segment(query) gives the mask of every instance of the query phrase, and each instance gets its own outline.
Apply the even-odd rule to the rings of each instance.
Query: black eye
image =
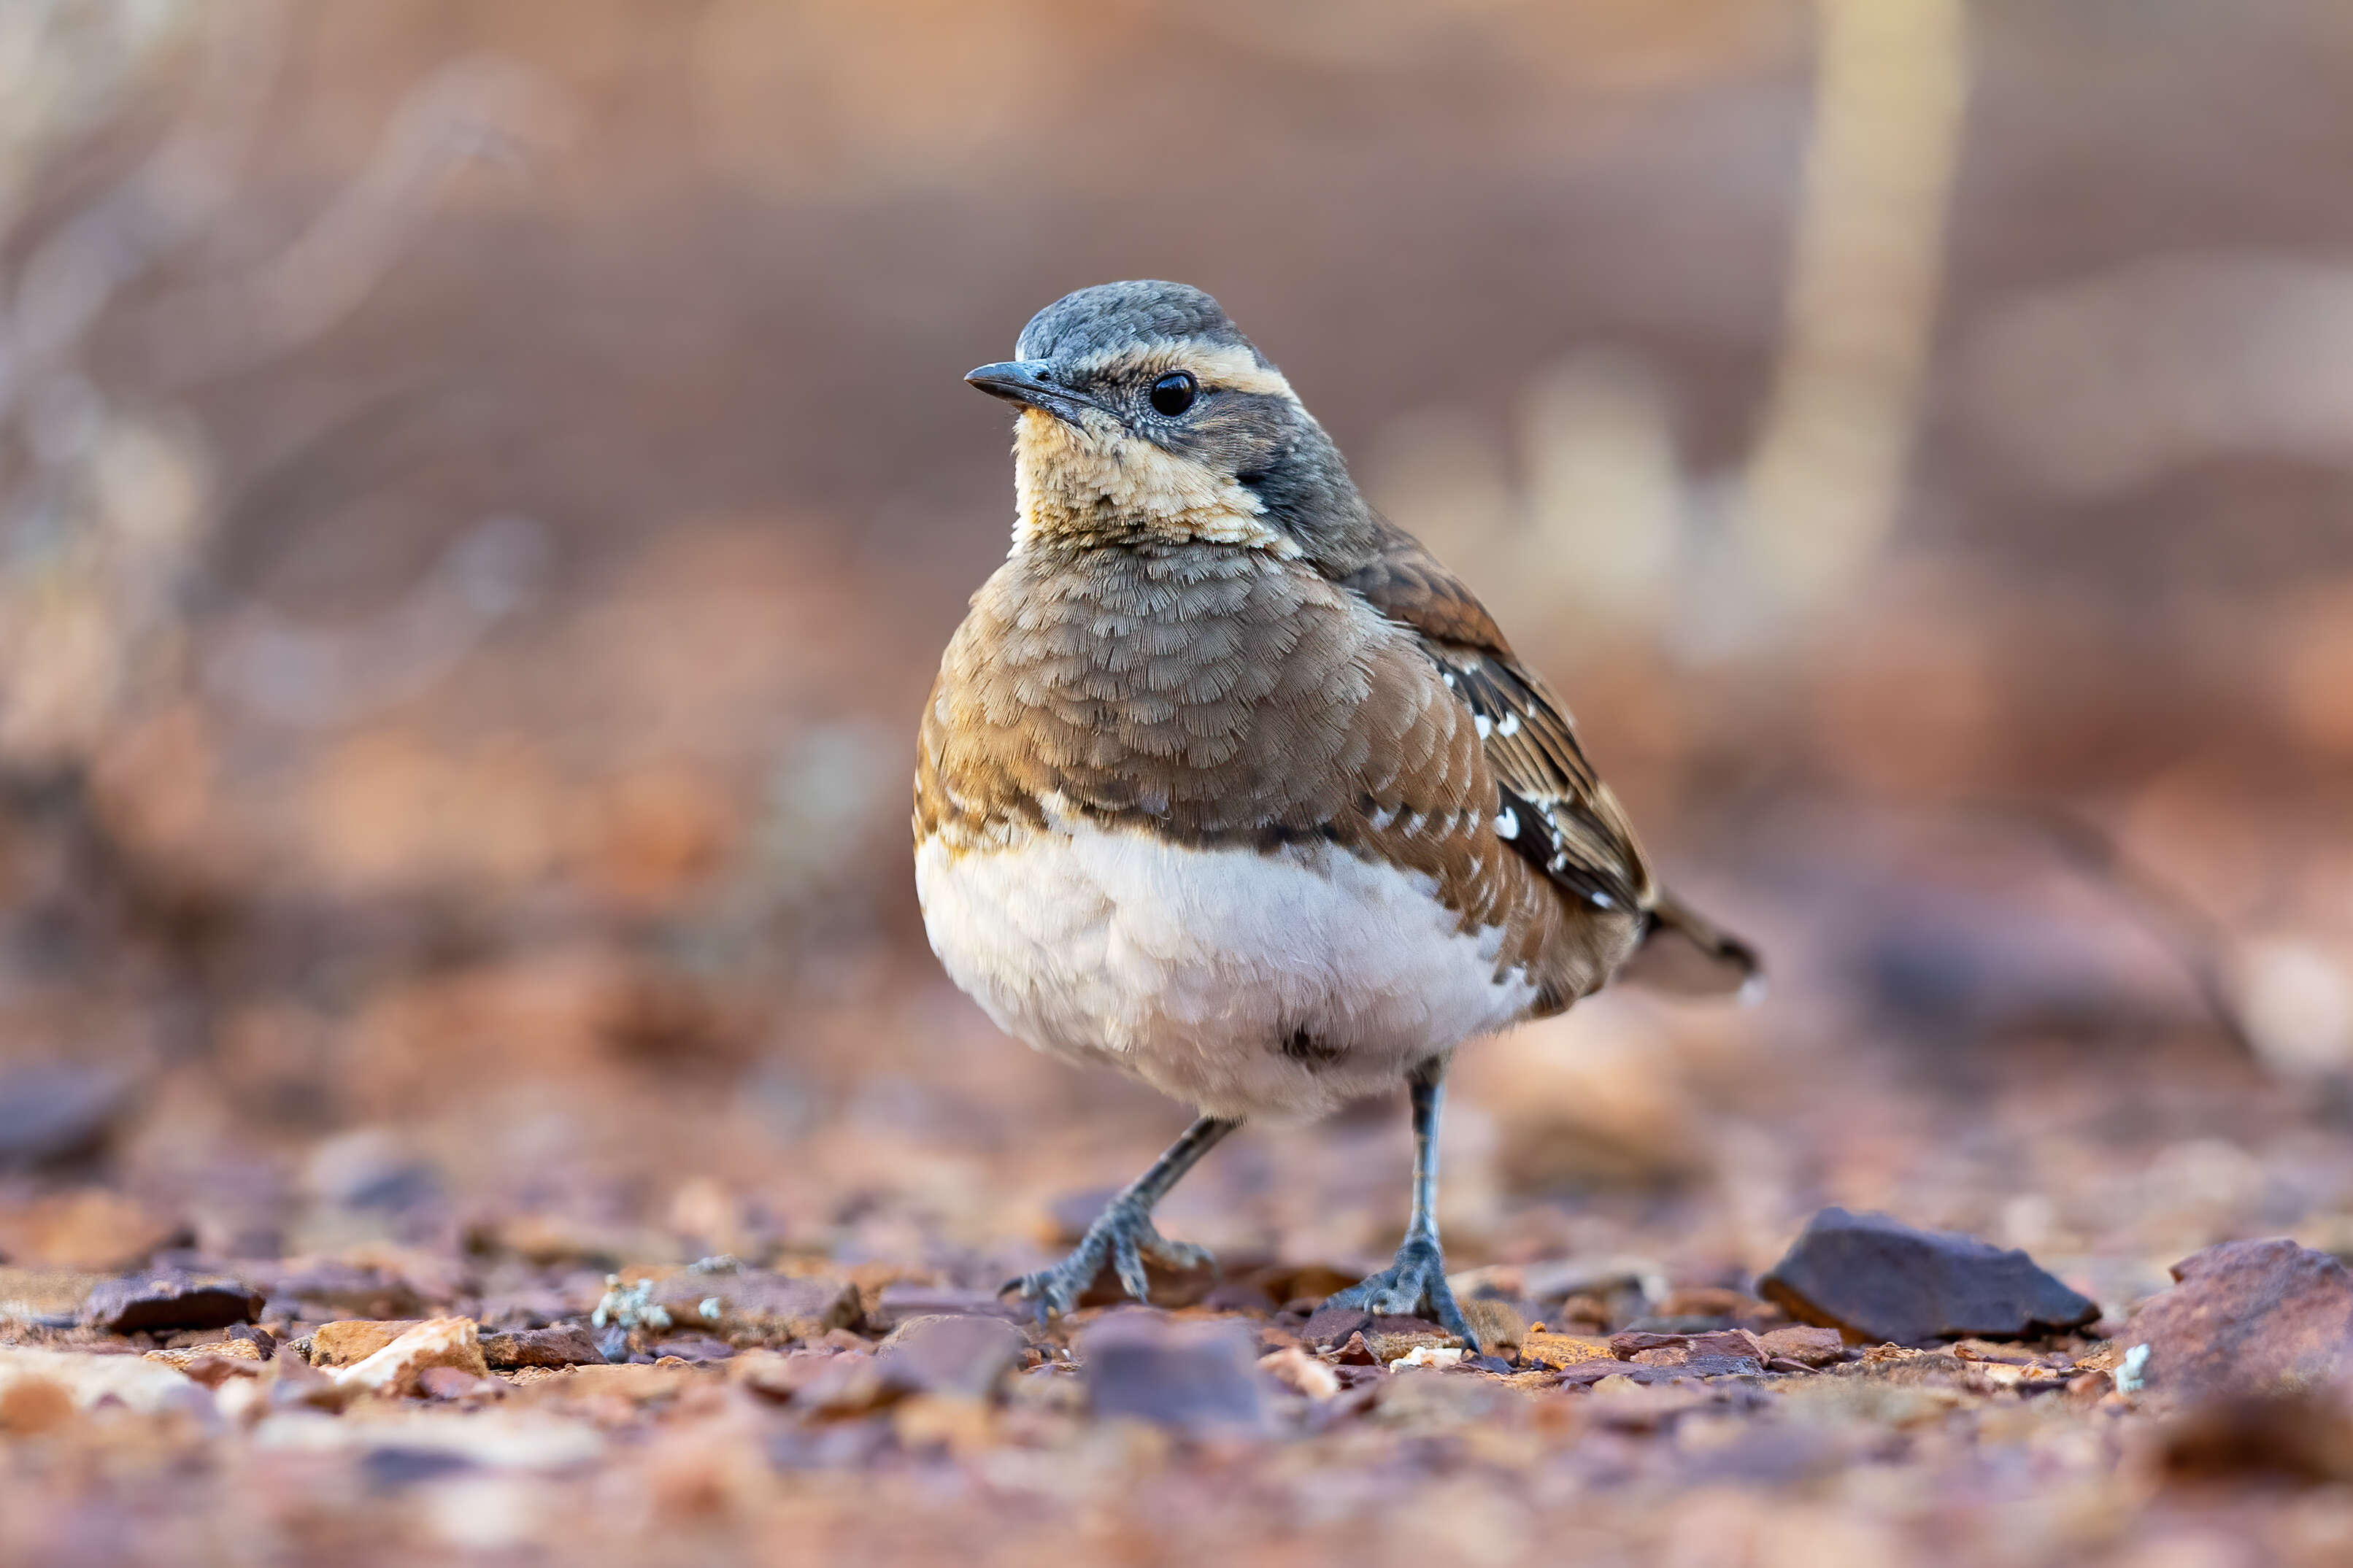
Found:
[[[1195,403],[1198,388],[1196,378],[1189,374],[1180,372],[1163,376],[1153,384],[1149,397],[1153,408],[1161,415],[1171,417],[1184,414]]]

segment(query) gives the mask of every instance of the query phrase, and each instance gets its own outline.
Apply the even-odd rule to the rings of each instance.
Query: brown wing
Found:
[[[1414,630],[1451,689],[1476,714],[1484,750],[1503,794],[1502,807],[1518,830],[1509,837],[1513,847],[1566,890],[1599,908],[1649,908],[1656,894],[1643,853],[1621,810],[1584,754],[1566,714],[1538,677],[1521,665],[1492,617],[1465,586],[1404,531],[1385,524],[1384,553],[1343,582],[1385,615]]]
[[[1465,585],[1409,534],[1383,521],[1380,555],[1342,582],[1387,616],[1412,629],[1452,690],[1475,714],[1484,752],[1500,788],[1499,824],[1513,827],[1507,841],[1566,893],[1598,909],[1640,909],[1650,921],[1644,947],[1625,972],[1677,990],[1730,990],[1744,986],[1758,970],[1754,951],[1687,910],[1657,885],[1630,823],[1580,748],[1567,713],[1538,676],[1521,663],[1490,615]]]

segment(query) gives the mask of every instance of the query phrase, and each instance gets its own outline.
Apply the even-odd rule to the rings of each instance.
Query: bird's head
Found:
[[[1346,570],[1370,540],[1372,522],[1337,450],[1280,373],[1236,328],[1214,299],[1197,289],[1165,281],[1128,281],[1087,288],[1057,300],[1032,318],[1016,343],[1017,358],[971,371],[968,384],[1017,405],[1017,545],[1202,541],[1264,550]]]

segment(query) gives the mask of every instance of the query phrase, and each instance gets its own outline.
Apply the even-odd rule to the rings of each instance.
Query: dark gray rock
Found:
[[[370,1492],[378,1495],[399,1492],[421,1483],[441,1479],[476,1468],[475,1462],[464,1454],[438,1448],[388,1447],[371,1447],[362,1455],[358,1468],[361,1479]]]
[[[128,1275],[106,1281],[92,1290],[82,1306],[83,1323],[116,1333],[216,1329],[255,1321],[263,1307],[263,1293],[242,1281],[223,1276],[195,1274],[184,1269],[159,1269]]]
[[[886,1377],[913,1391],[976,1398],[985,1397],[1026,1359],[1027,1341],[1020,1329],[998,1317],[934,1314],[911,1319],[892,1331],[877,1351],[878,1363]]]
[[[66,1163],[98,1152],[107,1138],[127,1099],[127,1079],[113,1070],[61,1063],[23,1065],[0,1072],[0,1170],[25,1169]]]
[[[2003,1248],[1962,1234],[1915,1229],[1883,1214],[1856,1215],[1833,1206],[1818,1212],[1785,1257],[1759,1282],[1759,1292],[1804,1322],[1832,1327],[1861,1339],[1910,1344],[1958,1337],[2010,1338],[2081,1326],[2098,1317],[2098,1307],[2044,1271],[2023,1251]]]
[[[1255,1433],[1266,1426],[1265,1390],[1256,1366],[1256,1339],[1243,1325],[1229,1321],[1176,1321],[1145,1310],[1115,1311],[1088,1327],[1080,1341],[1079,1353],[1092,1405],[1097,1416],[1135,1418],[1192,1433]]]
[[[442,1304],[429,1301],[410,1281],[384,1269],[333,1261],[323,1261],[272,1271],[268,1265],[257,1266],[275,1312],[319,1321],[357,1317],[380,1321],[417,1319],[429,1315],[428,1309]]]

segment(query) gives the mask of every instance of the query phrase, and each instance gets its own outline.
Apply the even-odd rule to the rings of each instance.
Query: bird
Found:
[[[1186,1270],[1212,1260],[1155,1227],[1153,1207],[1198,1160],[1250,1118],[1299,1121],[1406,1087],[1414,1151],[1409,1220],[1392,1263],[1326,1303],[1422,1318],[1480,1347],[1449,1285],[1435,1215],[1442,1085],[1457,1047],[1525,1020],[1558,1014],[1614,978],[1643,975],[1684,992],[1754,988],[1757,951],[1667,893],[1558,702],[1462,581],[1363,499],[1338,448],[1280,372],[1207,292],[1174,281],[1134,280],[1082,288],[1041,309],[1018,335],[1014,359],[971,370],[967,384],[1016,407],[1012,546],[947,644],[920,724],[913,795],[916,885],[928,940],[949,976],[1005,1032],[1056,1058],[1116,1066],[1196,1110],[1196,1120],[1150,1168],[1112,1200],[1065,1259],[1006,1284],[1042,1321],[1071,1312],[1107,1266],[1134,1300],[1147,1299],[1146,1258]]]

